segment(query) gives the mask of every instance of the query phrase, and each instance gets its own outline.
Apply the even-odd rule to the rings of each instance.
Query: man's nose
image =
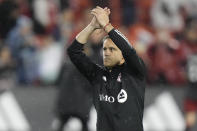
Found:
[[[105,50],[104,53],[105,56],[109,56],[110,55],[110,51],[109,50]]]

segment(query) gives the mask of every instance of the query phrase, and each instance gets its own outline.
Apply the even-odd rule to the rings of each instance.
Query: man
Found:
[[[77,118],[81,123],[82,127],[81,131],[88,131],[88,127],[89,113],[92,106],[92,91],[90,85],[86,79],[79,72],[70,61],[70,60],[67,59],[66,63],[64,63],[61,73],[63,73],[59,80],[58,89],[56,108],[55,107],[56,118],[53,122],[53,127],[54,131],[64,131],[65,125],[69,122],[70,118]]]
[[[79,70],[90,82],[93,86],[93,100],[97,113],[97,131],[143,131],[143,124],[142,124],[144,104],[145,80],[145,66],[142,60],[137,55],[135,50],[124,36],[110,24],[109,19],[110,10],[106,8],[97,7],[90,12],[94,16],[90,24],[77,35],[76,38],[72,44],[68,49],[68,53],[72,61]],[[104,67],[95,64],[82,52],[83,46],[86,42],[91,33],[98,28],[103,28],[109,36],[104,39],[103,48],[103,59]]]

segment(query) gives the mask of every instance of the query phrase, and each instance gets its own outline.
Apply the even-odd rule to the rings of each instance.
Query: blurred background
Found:
[[[61,113],[60,108],[63,105],[66,110],[79,103],[79,107],[83,108],[83,102],[75,102],[78,93],[83,92],[80,88],[82,82],[74,68],[66,54],[66,49],[75,37],[91,20],[90,10],[98,5],[102,7],[109,7],[111,11],[110,17],[112,25],[120,30],[128,39],[145,62],[148,70],[144,117],[144,123],[145,131],[197,131],[196,117],[197,105],[197,0],[0,0],[0,131],[51,131],[56,130],[58,123],[57,119]],[[94,62],[102,64],[102,48],[101,41],[105,33],[101,31],[95,31],[91,37],[85,50],[86,54],[91,57]],[[88,124],[89,131],[95,131],[95,124],[96,116],[95,111],[90,100],[87,104],[87,110],[89,115]],[[68,123],[64,125],[64,130],[69,131],[78,131],[82,126],[79,120],[74,117],[70,117]],[[68,105],[61,104],[69,99]],[[92,94],[90,90],[84,93]],[[89,98],[83,100],[85,101],[91,99],[91,94]],[[79,90],[73,90],[76,86]],[[85,94],[80,96],[81,100]]]

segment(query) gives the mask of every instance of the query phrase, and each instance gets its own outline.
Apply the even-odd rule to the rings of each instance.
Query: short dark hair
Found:
[[[103,44],[106,39],[110,39],[109,35],[107,35],[102,39],[102,42]]]

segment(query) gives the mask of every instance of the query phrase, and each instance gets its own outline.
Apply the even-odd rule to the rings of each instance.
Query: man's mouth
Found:
[[[110,58],[104,58],[104,61],[110,61]]]

